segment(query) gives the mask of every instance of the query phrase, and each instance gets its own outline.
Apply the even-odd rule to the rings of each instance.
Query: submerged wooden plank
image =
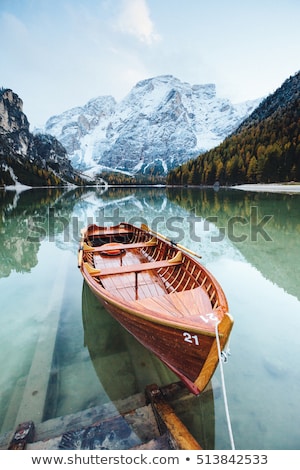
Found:
[[[118,401],[108,403],[84,410],[83,411],[51,419],[42,423],[36,424],[36,434],[35,441],[46,441],[62,435],[67,432],[78,429],[94,425],[102,421],[111,419],[121,414],[131,413],[134,409],[145,406],[145,398],[143,394],[139,393]]]
[[[147,387],[146,394],[151,403],[157,418],[158,425],[161,430],[161,433],[164,434],[166,428],[170,435],[170,437],[174,443],[174,448],[181,450],[201,450],[202,448],[196,440],[190,433],[186,427],[178,417],[172,407],[167,403],[157,385],[152,385]]]
[[[40,333],[31,365],[17,415],[15,419],[15,427],[20,423],[31,420],[35,423],[41,422],[43,418],[45,404],[48,388],[49,378],[51,370],[56,338],[59,319],[60,317],[67,272],[67,264],[64,258],[64,262],[59,266],[53,287],[49,297],[50,301]]]
[[[121,450],[129,449],[142,443],[141,440],[136,434],[123,417],[120,415],[110,420],[104,421],[96,425],[65,433],[62,437],[59,445],[59,449],[68,450]]]
[[[108,449],[155,449],[159,450],[174,449],[201,449],[202,438],[197,442],[192,435],[190,429],[183,423],[178,415],[178,407],[189,411],[189,405],[200,400],[189,393],[179,381],[160,388],[156,385],[146,386],[147,397],[150,390],[152,404],[146,404],[145,394],[140,393],[118,401],[109,403],[82,411],[72,415],[62,416],[36,425],[34,438],[32,443],[27,444],[26,450],[93,449],[103,450]],[[0,448],[6,450],[12,437],[8,436],[0,436]],[[170,402],[176,402],[176,409],[172,406]],[[207,396],[204,390],[203,396]]]

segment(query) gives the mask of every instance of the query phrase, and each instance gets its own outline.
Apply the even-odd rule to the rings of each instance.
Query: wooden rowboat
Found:
[[[226,345],[234,322],[228,312],[228,304],[223,290],[212,274],[192,256],[190,250],[170,241],[165,237],[150,230],[147,226],[137,227],[127,223],[122,223],[111,227],[100,227],[92,224],[83,230],[78,255],[78,266],[89,287],[111,315],[142,344],[151,351],[175,373],[191,392],[197,395],[204,389],[210,380],[218,364],[220,352]]]

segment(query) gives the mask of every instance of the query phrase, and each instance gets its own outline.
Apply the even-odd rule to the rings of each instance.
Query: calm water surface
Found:
[[[243,192],[236,190],[162,189],[112,188],[105,192],[93,190],[63,192],[59,190],[31,190],[20,193],[0,191],[1,210],[0,229],[0,300],[0,340],[2,356],[0,380],[0,433],[8,432],[23,420],[32,419],[36,422],[78,411],[140,392],[150,383],[167,384],[177,380],[156,358],[151,355],[117,324],[98,304],[84,283],[77,266],[77,248],[80,229],[88,223],[146,222],[151,228],[200,253],[203,262],[219,280],[225,291],[235,323],[230,342],[231,355],[224,368],[229,408],[236,449],[300,449],[300,369],[299,365],[300,297],[299,287],[300,271],[300,195]],[[212,380],[213,393],[194,399],[192,411],[179,410],[180,415],[200,443],[208,448],[223,449],[230,448],[220,380],[220,372],[218,368]]]

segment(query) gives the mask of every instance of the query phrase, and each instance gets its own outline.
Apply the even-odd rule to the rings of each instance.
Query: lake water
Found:
[[[153,229],[201,254],[203,262],[220,282],[227,296],[231,313],[235,320],[230,343],[231,356],[224,366],[228,403],[236,449],[300,449],[300,369],[299,365],[300,347],[299,337],[300,325],[300,195],[245,192],[237,190],[140,188],[111,188],[104,192],[95,189],[64,192],[58,189],[31,190],[20,193],[1,191],[0,247],[1,265],[0,296],[1,301],[0,324],[1,362],[0,387],[0,433],[14,429],[19,422],[30,419],[36,422],[78,411],[143,391],[147,384],[165,385],[177,379],[155,358],[146,351],[101,308],[84,284],[77,266],[77,251],[80,229],[90,223],[110,225],[123,221],[139,224],[146,223]],[[200,441],[198,416],[207,416],[208,433],[213,434],[206,447],[229,450],[230,446],[218,367],[212,381],[213,394],[195,400],[193,413],[181,414],[194,436]]]

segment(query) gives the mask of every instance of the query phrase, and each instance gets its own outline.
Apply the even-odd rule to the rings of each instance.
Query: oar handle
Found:
[[[83,256],[83,251],[82,247],[81,247],[78,252],[78,268],[80,268],[82,264]]]
[[[195,252],[187,248],[180,244],[174,242],[165,236],[159,233],[154,231],[147,226],[146,224],[142,224],[141,227],[143,230],[151,232],[152,234],[156,235],[172,244],[176,246],[182,250],[185,251],[190,254],[199,258],[202,258],[202,256]]]

